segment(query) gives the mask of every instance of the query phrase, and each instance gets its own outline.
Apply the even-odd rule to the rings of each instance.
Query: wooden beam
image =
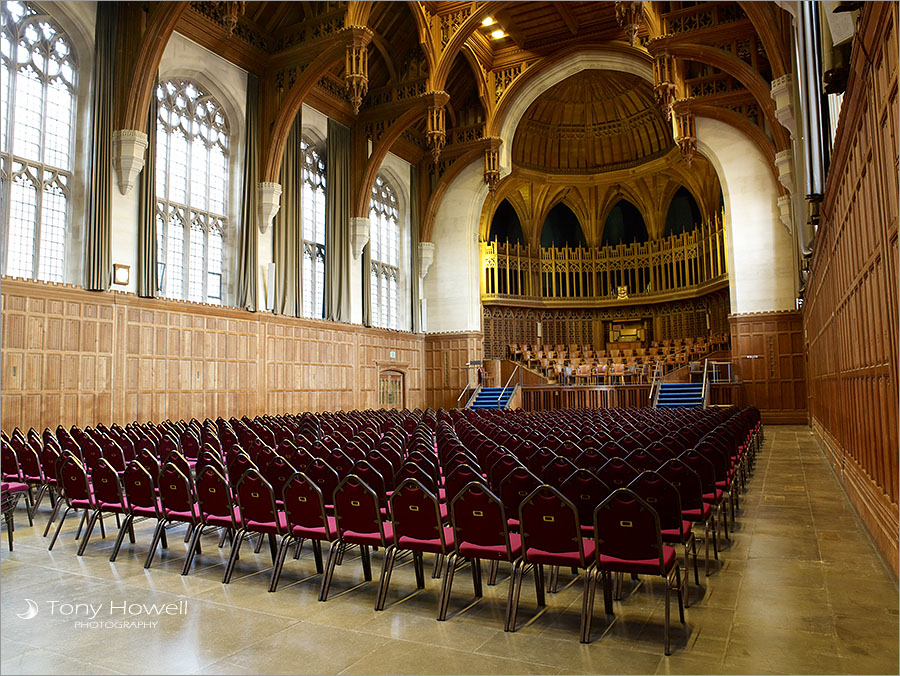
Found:
[[[516,25],[507,10],[503,9],[495,13],[495,17],[503,30],[512,40],[519,49],[525,49],[525,37]]]
[[[578,23],[564,2],[554,2],[553,5],[573,36],[577,35],[578,31]]]

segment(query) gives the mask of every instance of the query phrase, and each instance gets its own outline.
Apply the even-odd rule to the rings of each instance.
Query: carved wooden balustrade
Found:
[[[481,295],[483,303],[569,305],[603,305],[620,303],[626,300],[654,301],[688,297],[716,289],[727,284],[726,239],[721,217],[712,223],[702,225],[693,231],[643,243],[601,247],[555,247],[534,249],[528,246],[497,241],[481,243]]]

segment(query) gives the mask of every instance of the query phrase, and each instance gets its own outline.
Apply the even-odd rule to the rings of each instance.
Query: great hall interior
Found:
[[[898,3],[854,1],[323,1],[69,2],[10,0],[0,4],[0,233],[2,492],[5,537],[0,568],[1,673],[475,673],[898,673]]]

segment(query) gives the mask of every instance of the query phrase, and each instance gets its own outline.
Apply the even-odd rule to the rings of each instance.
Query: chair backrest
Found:
[[[202,448],[200,441],[192,432],[188,431],[181,436],[181,453],[187,458],[194,460],[198,458],[201,452]]]
[[[234,489],[237,483],[248,469],[252,469],[259,470],[258,466],[255,464],[247,453],[241,451],[234,455],[229,461],[227,467],[229,481]]]
[[[232,521],[232,526],[236,525],[234,521],[235,512],[231,490],[223,473],[214,464],[207,464],[197,473],[195,486],[202,519],[208,516],[229,517]]]
[[[557,488],[573,473],[579,468],[565,457],[557,456],[546,465],[541,472],[540,477],[545,483]]]
[[[581,566],[585,568],[584,551],[578,512],[574,504],[552,486],[540,485],[523,499],[519,508],[520,528],[522,535],[523,554],[528,560],[529,550],[538,550],[557,554],[575,552],[579,554]]]
[[[704,494],[715,492],[716,474],[715,467],[709,458],[693,449],[688,449],[677,457],[696,472],[700,479],[702,488]]]
[[[185,476],[190,477],[192,474],[190,464],[183,454],[177,451],[173,451],[165,459],[166,463],[173,463]]]
[[[639,471],[655,471],[660,466],[661,462],[658,458],[649,451],[642,448],[638,448],[631,452],[624,460],[635,469]]]
[[[87,470],[81,460],[72,453],[64,452],[60,458],[57,471],[59,481],[63,488],[65,497],[69,500],[85,500],[92,501]]]
[[[623,488],[638,475],[638,471],[622,458],[617,457],[613,457],[597,471],[597,475],[609,485],[612,490],[619,488]]]
[[[161,517],[155,486],[158,475],[152,475],[140,461],[134,460],[127,466],[123,476],[124,491],[130,508],[140,507],[145,508],[152,508],[157,512],[157,516]]]
[[[136,452],[135,458],[133,462],[137,462],[143,466],[154,478],[158,476],[161,466],[157,456],[146,447],[140,447]]]
[[[395,544],[402,547],[406,538],[425,541],[436,540],[440,542],[441,550],[446,552],[447,544],[441,518],[438,497],[415,479],[405,479],[392,494],[390,500]]]
[[[508,474],[500,484],[500,496],[507,515],[512,518],[517,518],[521,501],[526,497],[538,486],[542,483],[539,478],[523,467],[516,467]]]
[[[497,455],[497,460],[490,465],[487,474],[487,478],[491,487],[498,491],[503,479],[515,468],[524,466],[516,457],[509,453],[505,452]]]
[[[328,540],[334,539],[337,535],[336,531],[332,529],[325,510],[325,499],[316,483],[302,472],[297,472],[288,479],[284,486],[282,495],[289,526],[299,526],[307,528],[316,528],[323,527]]]
[[[703,493],[701,479],[693,469],[678,458],[673,458],[665,462],[659,469],[658,473],[677,489],[681,499],[682,509],[686,510],[703,509]]]
[[[568,477],[559,488],[560,492],[575,506],[582,526],[593,526],[593,510],[610,494],[610,490],[606,483],[589,470],[581,468]]]
[[[377,534],[384,546],[384,532],[380,509],[379,499],[374,490],[357,476],[349,473],[338,485],[334,492],[334,500],[335,514],[339,532],[342,538],[347,532],[370,534]]]
[[[381,507],[387,507],[388,503],[386,484],[383,475],[366,460],[359,460],[353,464],[352,473],[359,477],[365,484],[372,488],[379,499],[379,503]]]
[[[630,451],[624,447],[617,441],[612,440],[603,444],[603,446],[598,451],[608,458],[618,457],[623,458],[627,456]]]
[[[684,453],[695,453],[707,459],[713,466],[716,481],[727,481],[729,471],[731,464],[729,459],[719,446],[713,442],[701,440],[695,445],[694,449],[690,449]],[[24,463],[20,462],[24,471],[27,475],[28,471],[25,467]]]
[[[42,482],[44,475],[42,469],[41,462],[38,453],[31,444],[27,444],[18,449],[15,453],[22,476],[28,480]],[[1,463],[3,458],[0,458]]]
[[[91,484],[93,488],[94,498],[97,503],[117,504],[120,505],[124,504],[121,484],[118,473],[111,463],[102,457],[95,466],[91,476]]]
[[[485,481],[480,472],[473,466],[467,463],[463,463],[455,467],[445,478],[445,487],[446,500],[449,504],[453,499],[467,484],[473,481]]]
[[[376,449],[371,449],[366,454],[365,458],[371,466],[381,474],[385,483],[385,489],[390,491],[395,487],[394,480],[395,469],[391,462],[387,459],[383,453]]]
[[[274,494],[271,486],[265,479],[259,470],[251,467],[245,471],[244,475],[238,480],[236,494],[237,500],[245,527],[250,526],[254,523],[274,524],[277,532],[282,534],[281,522],[278,517]]]
[[[40,454],[40,460],[45,479],[51,482],[58,481],[57,469],[60,458],[60,452],[51,444],[45,443],[44,447]]]
[[[336,471],[324,460],[320,458],[315,458],[307,467],[304,472],[319,488],[325,500],[327,505],[333,504],[333,494],[339,483],[340,479]]]
[[[595,538],[597,545],[597,559],[601,562],[601,555],[632,561],[659,560],[660,574],[665,575],[659,518],[655,510],[636,493],[626,488],[620,488],[607,497],[595,510],[594,518]]]
[[[470,482],[453,499],[450,504],[450,510],[455,539],[456,549],[459,553],[461,545],[468,543],[482,547],[497,546],[505,547],[507,560],[511,560],[512,556],[506,514],[501,499],[489,490],[483,482]]]
[[[601,468],[607,461],[607,457],[595,448],[587,448],[575,459],[574,464],[580,468],[595,472]]]
[[[353,461],[344,453],[339,449],[332,449],[326,458],[327,462],[338,475],[340,477],[345,477],[352,471]]]
[[[102,451],[100,445],[90,436],[86,433],[82,433],[78,440],[78,444],[81,449],[83,458],[86,466],[90,473],[102,457]]]
[[[660,527],[664,530],[674,529],[683,534],[683,521],[680,495],[677,489],[656,471],[644,471],[626,487],[638,495],[657,512],[660,523]]]
[[[285,486],[288,480],[296,473],[297,469],[283,457],[274,453],[272,457],[263,469],[263,475],[270,484],[277,500],[280,500]]]
[[[545,466],[556,457],[556,454],[548,448],[544,447],[539,447],[536,451],[529,456],[525,463],[528,469],[538,476]]]
[[[171,512],[186,513],[190,514],[193,521],[193,509],[196,502],[196,494],[189,474],[185,474],[177,463],[169,461],[162,468],[158,482],[160,495],[164,511],[167,515]],[[170,454],[171,459],[177,454]]]

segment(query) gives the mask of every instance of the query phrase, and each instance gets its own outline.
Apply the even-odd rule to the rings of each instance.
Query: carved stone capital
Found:
[[[270,227],[275,216],[280,209],[280,199],[282,192],[282,188],[279,183],[269,182],[263,182],[258,184],[258,226],[261,233],[265,234]]]
[[[148,144],[148,137],[146,133],[137,130],[122,129],[113,132],[112,137],[113,164],[116,172],[118,185],[121,194],[126,195],[134,186],[138,175],[143,169],[145,165],[145,155]]]
[[[369,240],[370,234],[370,219],[367,217],[354,217],[350,219],[350,235],[351,249],[354,260],[358,259]]]
[[[418,247],[419,265],[419,275],[422,280],[426,277],[434,259],[435,243],[424,241],[419,243]]]

